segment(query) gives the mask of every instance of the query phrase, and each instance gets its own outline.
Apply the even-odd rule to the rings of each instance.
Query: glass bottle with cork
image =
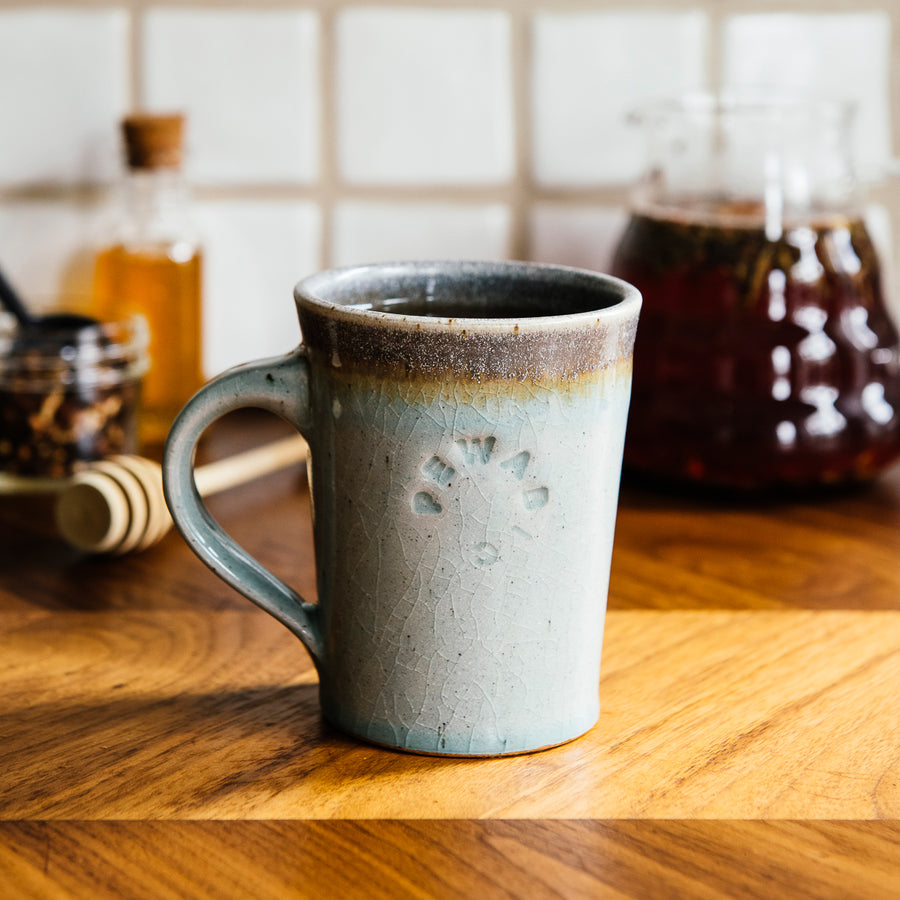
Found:
[[[181,171],[184,122],[183,115],[133,114],[122,121],[128,171],[123,185],[121,211],[111,236],[96,256],[94,273],[93,312],[100,319],[110,319],[140,313],[148,323],[150,367],[144,379],[140,425],[141,443],[146,446],[162,443],[177,412],[202,383],[202,256],[197,234],[190,221],[186,191]]]

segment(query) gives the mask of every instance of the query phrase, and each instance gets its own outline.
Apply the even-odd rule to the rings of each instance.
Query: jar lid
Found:
[[[0,313],[0,391],[38,392],[50,390],[56,386],[77,385],[82,387],[140,379],[148,368],[148,327],[143,317],[135,316],[115,322],[103,322],[73,331],[50,333],[23,341],[18,327],[13,318]]]
[[[142,169],[173,168],[180,166],[182,161],[182,143],[184,128],[184,117],[181,113],[167,114],[136,113],[126,116],[122,121],[122,129],[125,141],[127,161],[130,168]]]

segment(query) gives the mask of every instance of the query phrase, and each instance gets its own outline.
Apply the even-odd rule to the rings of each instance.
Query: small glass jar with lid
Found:
[[[0,316],[0,479],[10,483],[65,478],[87,463],[116,454],[136,451],[141,381],[147,366],[147,326],[141,316],[70,330],[41,330],[32,334],[21,330],[11,316]]]

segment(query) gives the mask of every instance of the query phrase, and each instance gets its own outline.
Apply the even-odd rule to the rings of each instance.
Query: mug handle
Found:
[[[313,428],[309,405],[309,366],[305,348],[301,346],[285,356],[248,363],[225,372],[202,387],[181,410],[170,429],[163,455],[163,482],[166,499],[174,523],[194,553],[221,579],[283,624],[303,642],[317,667],[322,659],[322,640],[316,607],[265,568],[225,532],[209,513],[196,487],[193,472],[196,445],[205,430],[226,413],[240,408],[257,407],[273,412],[295,427],[307,439]]]

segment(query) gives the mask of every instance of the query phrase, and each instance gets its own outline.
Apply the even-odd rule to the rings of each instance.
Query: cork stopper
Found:
[[[180,114],[133,114],[123,118],[122,127],[125,143],[128,166],[133,169],[175,168],[181,165],[182,157],[182,142],[184,127],[184,116]]]

